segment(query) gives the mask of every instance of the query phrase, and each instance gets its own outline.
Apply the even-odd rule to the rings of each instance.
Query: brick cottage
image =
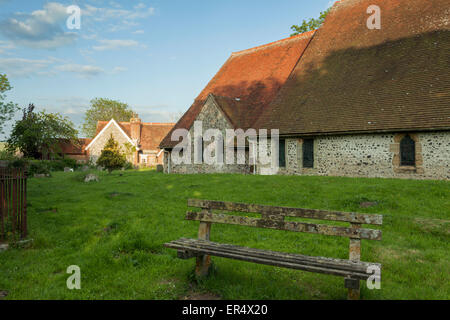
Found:
[[[142,122],[137,116],[128,122],[116,122],[113,118],[109,121],[98,121],[97,126],[97,132],[94,138],[85,146],[86,156],[89,160],[95,163],[100,155],[106,143],[111,136],[118,142],[123,152],[127,153],[127,158],[133,165],[150,166],[163,163],[164,153],[159,147],[161,141],[173,127],[174,123],[150,123]]]

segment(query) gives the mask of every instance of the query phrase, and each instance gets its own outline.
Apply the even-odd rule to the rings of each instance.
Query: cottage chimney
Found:
[[[137,142],[138,143],[140,142],[141,134],[141,120],[136,113],[130,120],[130,130],[131,138],[132,140]]]

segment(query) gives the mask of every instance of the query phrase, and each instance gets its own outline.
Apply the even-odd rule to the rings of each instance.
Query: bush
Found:
[[[69,167],[75,169],[79,167],[79,164],[76,163],[76,160],[70,159],[62,159],[58,160],[33,160],[32,163],[35,163],[37,168],[47,168],[48,171],[64,171],[64,167]]]
[[[126,170],[129,170],[134,168],[134,167],[132,163],[127,161],[123,168]]]
[[[111,134],[109,139],[103,149],[100,156],[97,161],[97,165],[103,167],[107,169],[109,173],[116,169],[120,169],[126,166],[127,162],[126,157],[120,149],[118,142],[116,142]]]
[[[65,166],[63,162],[60,160],[42,160],[41,162],[45,163],[45,164],[51,172],[52,171],[63,171]]]
[[[39,174],[47,174],[51,172],[63,171],[65,167],[77,168],[78,165],[75,160],[71,159],[63,159],[59,160],[30,160],[29,173],[30,175]]]
[[[48,174],[51,172],[59,171],[63,171],[65,167],[69,167],[75,169],[81,166],[77,164],[76,160],[72,159],[48,160],[39,160],[22,158],[11,156],[10,157],[3,159],[8,161],[8,167],[13,168],[19,168],[28,170],[28,175],[41,174]]]
[[[35,174],[50,174],[50,169],[48,161],[42,160],[31,160],[30,163],[28,171],[28,174],[31,176]]]
[[[10,168],[14,168],[27,169],[29,165],[29,160],[24,158],[14,157],[11,158],[7,160],[9,160],[8,167]]]
[[[61,160],[64,166],[65,167],[69,167],[75,169],[79,167],[80,166],[77,162],[76,160],[68,158],[66,158]]]
[[[14,156],[11,153],[6,150],[0,150],[0,160],[9,160]]]

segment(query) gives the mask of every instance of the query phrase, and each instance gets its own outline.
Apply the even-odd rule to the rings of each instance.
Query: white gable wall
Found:
[[[95,140],[93,140],[89,146],[89,156],[91,161],[95,163],[99,157],[104,147],[111,135],[112,135],[115,140],[119,143],[123,152],[127,152],[124,146],[126,143],[130,143],[128,138],[122,131],[118,126],[112,123],[107,127],[105,127],[105,130],[98,135]],[[133,155],[127,156],[127,160],[133,163]]]

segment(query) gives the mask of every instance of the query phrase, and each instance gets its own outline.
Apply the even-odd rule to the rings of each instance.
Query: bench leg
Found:
[[[198,277],[204,277],[208,276],[211,263],[211,257],[208,255],[204,255],[196,258],[196,268],[195,272]]]
[[[345,280],[345,287],[348,288],[348,300],[359,300],[360,298],[360,280],[356,279],[353,279],[349,277],[348,276]]]
[[[348,300],[359,300],[360,298],[360,289],[348,289]]]
[[[196,267],[195,272],[198,277],[203,277],[208,276],[211,263],[211,257],[208,255],[201,255],[196,258]],[[198,238],[202,240],[208,240],[210,239],[210,235],[211,223],[205,222],[200,222],[199,229]]]
[[[346,278],[345,283],[348,290],[348,300],[358,300],[360,297],[360,281],[356,279]],[[361,251],[361,239],[355,239],[351,238],[349,245],[349,260],[354,261],[360,261]],[[351,228],[355,230],[361,228],[361,224],[351,223]]]

